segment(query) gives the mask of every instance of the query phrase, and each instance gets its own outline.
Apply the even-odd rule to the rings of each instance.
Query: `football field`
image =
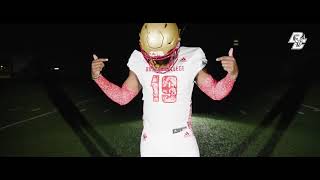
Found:
[[[139,157],[140,135],[142,128],[142,105],[140,96],[126,106],[121,107],[112,102],[100,92],[96,88],[91,81],[83,82],[67,82],[59,84],[59,88],[47,86],[37,82],[32,82],[9,80],[1,80],[0,123],[0,156],[38,156],[107,157]],[[320,156],[320,145],[319,141],[320,133],[320,97],[314,95],[320,92],[320,86],[316,85],[311,86],[305,93],[303,98],[290,102],[284,97],[288,89],[286,85],[275,88],[270,88],[245,98],[247,94],[243,93],[235,102],[221,102],[225,111],[220,111],[194,112],[192,117],[194,133],[197,139],[202,157],[231,157],[282,156]],[[280,109],[287,103],[298,103],[291,109]],[[198,97],[193,96],[194,101]]]

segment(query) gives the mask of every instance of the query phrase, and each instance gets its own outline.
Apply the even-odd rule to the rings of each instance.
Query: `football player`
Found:
[[[192,126],[192,104],[191,100],[194,84],[195,84],[209,97],[213,100],[220,100],[227,96],[231,91],[238,75],[238,69],[236,61],[233,55],[233,48],[230,49],[228,55],[217,58],[216,60],[221,62],[222,66],[228,73],[224,78],[218,81],[209,74],[207,72],[205,68],[207,61],[205,54],[200,47],[185,47],[180,45],[180,30],[176,23],[145,23],[142,27],[140,33],[140,50],[134,50],[129,59],[127,65],[130,71],[128,77],[121,86],[116,85],[104,77],[100,73],[104,67],[104,62],[109,60],[93,55],[92,68],[92,78],[105,94],[112,100],[120,105],[124,105],[130,102],[139,92],[142,88],[143,98],[143,130],[141,134],[140,149],[140,155],[143,157],[152,156],[179,157],[199,157],[200,155],[196,138],[193,133]]]

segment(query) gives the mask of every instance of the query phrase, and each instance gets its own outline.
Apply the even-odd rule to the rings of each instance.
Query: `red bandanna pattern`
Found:
[[[202,83],[198,85],[201,90],[212,99],[215,100],[221,100],[228,95],[231,91],[235,82],[235,80],[231,78],[229,74],[224,78],[219,81],[213,79],[211,75]]]
[[[125,105],[129,103],[138,93],[128,89],[129,88],[125,85],[123,85],[120,89],[120,87],[110,82],[105,78],[102,76],[101,76],[96,79],[95,80],[95,81],[97,84],[106,95],[113,101],[119,104],[120,105]]]

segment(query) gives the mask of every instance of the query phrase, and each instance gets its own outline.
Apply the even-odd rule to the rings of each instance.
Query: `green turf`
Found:
[[[79,140],[70,129],[64,122],[61,116],[57,113],[41,118],[40,118],[0,131],[0,139],[1,145],[0,152],[1,156],[90,156]]]
[[[92,156],[84,144],[59,112],[52,112],[55,108],[48,98],[42,87],[37,84],[27,84],[29,85],[9,84],[3,92],[3,99],[0,103],[2,117],[0,121],[0,127],[34,117],[49,112],[53,113],[35,119],[0,130],[0,156]],[[254,140],[238,155],[244,157],[255,157],[263,149],[275,130],[279,117],[274,119],[269,127],[257,129],[259,124],[285,90],[285,86],[268,90],[251,96],[245,101],[236,103],[228,109],[228,113],[193,114],[193,128],[199,145],[201,157],[230,156],[256,129]],[[99,150],[107,152],[114,149],[119,156],[139,157],[140,135],[142,128],[141,116],[133,115],[124,111],[115,111],[114,104],[110,105],[107,99],[100,94],[96,94],[89,91],[82,90],[81,85],[73,84],[65,85],[65,91],[76,105],[86,121],[91,125],[93,129],[102,139],[97,139],[83,125],[82,130]],[[317,140],[320,136],[320,127],[319,116],[320,112],[302,106],[285,132],[276,144],[270,156],[320,156],[320,144]],[[320,98],[312,96],[320,91],[320,87],[314,86],[307,94],[303,103],[315,107],[320,107]],[[28,91],[22,91],[20,87],[25,87]],[[109,147],[105,146],[101,143],[106,143]],[[31,111],[38,108],[39,110]]]
[[[280,141],[277,147],[272,155],[275,156],[320,156],[320,145],[319,140],[320,134],[319,129],[320,131],[320,111],[315,111],[309,108],[302,107],[298,110],[304,114],[297,114],[294,120]],[[305,104],[317,107],[320,107],[320,99],[317,95],[320,89],[318,86],[313,86],[307,93],[305,98],[304,103]]]

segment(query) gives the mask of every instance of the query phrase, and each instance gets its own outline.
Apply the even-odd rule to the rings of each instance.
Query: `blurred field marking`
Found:
[[[8,109],[6,110],[11,111],[16,111],[26,109],[22,106],[16,106],[12,107],[8,107]]]
[[[0,131],[13,126],[26,122],[32,120],[42,117],[46,116],[53,113],[58,112],[55,110],[50,112],[49,112],[39,115],[29,118],[25,120],[20,121],[4,126],[0,128]]]
[[[243,110],[240,110],[240,113],[243,115],[247,115],[247,112]]]
[[[36,119],[42,117],[58,112],[57,111],[56,109],[53,110],[46,113],[41,114],[27,119],[20,121],[10,124],[6,125],[2,127],[0,127],[0,131],[1,131],[7,128],[23,123]],[[90,101],[96,98],[88,98],[90,99],[83,100],[77,103],[76,102],[76,106]]]
[[[85,100],[83,100],[79,102],[76,103],[77,107],[79,105],[90,101],[96,99],[96,97],[92,98],[89,98]]]
[[[312,109],[314,111],[320,111],[320,109],[319,108],[308,105],[303,104],[301,105],[307,108]]]
[[[31,110],[32,112],[37,111],[41,110],[39,109],[41,108],[36,108]]]

